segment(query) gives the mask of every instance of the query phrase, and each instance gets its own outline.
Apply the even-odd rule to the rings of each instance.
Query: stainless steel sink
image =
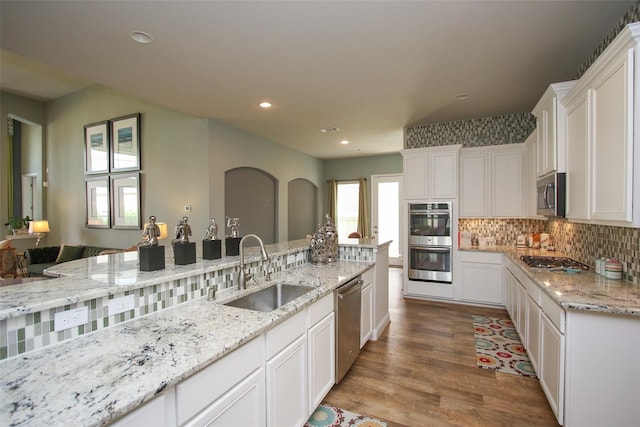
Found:
[[[315,289],[314,287],[301,285],[296,285],[285,283],[277,283],[269,287],[256,292],[225,303],[224,305],[257,311],[268,312],[272,311]]]

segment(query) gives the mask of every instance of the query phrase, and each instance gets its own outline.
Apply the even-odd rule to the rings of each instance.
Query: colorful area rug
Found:
[[[366,427],[387,427],[387,424],[377,419],[366,416],[356,414],[342,409],[327,405],[321,404],[314,412],[305,424],[304,427],[345,427],[349,426]]]
[[[477,366],[486,369],[493,369],[500,372],[537,378],[527,354],[513,323],[510,319],[498,319],[472,315],[474,329]]]

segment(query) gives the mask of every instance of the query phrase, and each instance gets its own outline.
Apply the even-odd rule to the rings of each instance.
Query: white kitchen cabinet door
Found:
[[[307,337],[303,334],[296,339],[288,346],[267,362],[266,367],[267,420],[267,426],[272,427],[289,427],[302,426],[308,418],[307,383]]]
[[[548,318],[544,313],[541,316],[541,342],[539,370],[538,374],[542,388],[559,423],[563,425],[564,389],[564,382],[565,338]]]
[[[566,147],[564,136],[565,136],[566,114],[563,106],[560,102],[564,97],[576,83],[575,81],[567,81],[569,82],[555,83],[550,85],[534,108],[533,113],[537,119],[537,176],[540,177],[553,172],[565,172],[566,168],[566,161],[565,157]]]
[[[517,292],[517,319],[513,319],[516,323],[516,329],[523,343],[527,341],[527,323],[528,317],[527,294],[525,287],[518,281]]]
[[[360,337],[360,348],[363,348],[372,335],[373,327],[373,286],[371,283],[364,286],[361,292],[361,314]]]
[[[437,151],[432,154],[430,163],[431,167],[428,177],[430,180],[430,197],[433,199],[448,199],[457,198],[458,190],[458,150]]]
[[[403,155],[403,170],[405,190],[404,191],[405,199],[424,199],[428,198],[427,184],[427,179],[428,159],[426,154],[422,152],[414,153],[405,153]]]
[[[335,314],[332,312],[308,330],[308,345],[309,361],[308,365],[309,383],[309,402],[307,410],[307,416],[311,415],[315,409],[322,401],[326,395],[335,383]]]
[[[628,222],[632,221],[633,159],[633,49],[628,49],[607,66],[593,83],[592,92],[593,117],[592,122],[592,148],[591,183],[592,194],[591,203],[591,219],[598,220],[623,221]]]
[[[526,197],[528,193],[525,187],[526,169],[526,147],[522,144],[509,144],[498,146],[462,149],[460,155],[460,217],[475,218],[510,217],[521,217],[525,215]]]
[[[532,366],[537,373],[538,371],[540,356],[540,340],[541,318],[541,309],[530,295],[527,295],[527,340],[523,344],[527,350]]]
[[[213,404],[187,423],[182,426],[187,427],[205,427],[256,426],[265,426],[265,403],[264,384],[265,378],[263,369],[258,369],[221,397]]]
[[[525,142],[526,174],[525,172],[524,191],[526,199],[524,217],[532,217],[537,216],[537,173],[536,169],[537,159],[536,155],[537,131],[534,130]]]
[[[567,199],[567,206],[566,217],[573,219],[589,219],[589,187],[588,183],[589,157],[589,153],[590,149],[588,137],[588,113],[587,94],[583,93],[575,102],[568,106],[567,111],[567,134],[566,138],[567,144],[567,170],[566,177]]]
[[[220,417],[220,411],[224,409],[225,404],[219,405],[220,399],[230,399],[225,395],[233,390],[247,378],[258,370],[263,372],[265,341],[263,337],[258,337],[249,342],[203,369],[176,385],[176,396],[175,403],[178,425],[188,425],[187,423],[195,419],[202,420],[200,414],[204,411],[210,415],[204,415],[204,420],[213,413]],[[262,390],[249,392],[252,397],[261,396],[264,403],[264,382],[261,383]],[[248,396],[242,399],[242,404],[247,403]],[[264,410],[261,414],[264,420]]]
[[[503,151],[497,151],[492,153],[492,179],[491,216],[496,217],[520,217],[524,216],[524,207],[526,203],[525,192],[524,188],[526,164],[525,163],[525,152],[519,149],[515,150],[506,149]]]
[[[490,213],[489,204],[490,204],[489,183],[490,155],[486,151],[462,149],[460,153],[460,217],[476,218],[489,217]]]
[[[452,146],[425,148],[403,150],[403,169],[405,190],[404,194],[405,200],[420,200],[424,201],[457,198],[458,190],[458,153],[461,145],[450,145]]]
[[[460,251],[460,280],[461,292],[460,299],[468,301],[500,305],[504,305],[504,288],[502,258],[502,254],[482,252]]]
[[[175,388],[170,388],[161,395],[154,398],[137,409],[112,423],[111,427],[172,427],[176,426],[175,402]]]
[[[556,152],[557,141],[556,136],[556,117],[557,99],[555,96],[546,100],[545,104],[543,105],[541,113],[538,117],[538,124],[537,128],[538,134],[538,176],[542,176],[547,174],[556,170],[557,161]]]

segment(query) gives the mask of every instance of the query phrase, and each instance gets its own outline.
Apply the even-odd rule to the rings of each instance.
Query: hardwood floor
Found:
[[[389,427],[416,426],[553,426],[558,425],[538,381],[534,379],[487,370],[476,367],[472,314],[509,317],[505,310],[406,299],[402,298],[402,269],[391,269],[389,278],[390,286],[390,308],[391,324],[380,339],[367,344],[352,368],[342,381],[332,389],[325,399],[325,403],[358,413],[378,418],[388,423]]]

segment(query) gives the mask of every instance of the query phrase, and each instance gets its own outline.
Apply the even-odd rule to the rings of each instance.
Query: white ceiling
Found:
[[[1,68],[0,85],[3,90],[42,100],[54,99],[96,83],[147,101],[195,116],[213,118],[316,157],[326,159],[396,152],[402,148],[402,129],[407,126],[531,111],[548,84],[569,79],[631,6],[631,1],[150,1],[0,1]],[[129,37],[133,30],[145,31],[155,37],[152,44],[138,44]],[[256,107],[265,98],[275,105],[267,111]],[[340,132],[322,133],[321,128],[339,127]],[[470,94],[464,101],[454,99],[460,93]],[[348,146],[339,145],[341,139],[351,140]]]

